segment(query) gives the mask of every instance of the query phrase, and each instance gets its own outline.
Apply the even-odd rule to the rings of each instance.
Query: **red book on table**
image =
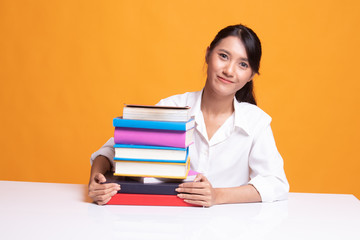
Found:
[[[184,202],[183,200],[175,195],[167,195],[145,194],[133,194],[119,193],[115,195],[114,195],[107,204],[110,205],[132,205],[155,206],[186,206],[190,207],[193,206],[197,206],[199,205],[195,205]]]

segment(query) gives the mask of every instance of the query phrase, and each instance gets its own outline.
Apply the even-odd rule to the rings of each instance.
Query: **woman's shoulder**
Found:
[[[271,123],[272,119],[270,115],[269,115],[259,107],[256,105],[245,102],[238,102],[235,104],[236,112],[236,118],[238,119],[246,125],[249,131],[253,133],[262,128],[269,125]]]
[[[262,117],[271,118],[269,114],[268,114],[263,110],[259,107],[257,105],[245,102],[237,102],[237,104],[241,110],[248,113],[252,116],[257,116]]]
[[[198,92],[187,92],[182,94],[178,94],[165,98],[166,99],[161,99],[157,105],[162,106],[192,106],[200,96],[201,95],[201,91],[196,91]]]

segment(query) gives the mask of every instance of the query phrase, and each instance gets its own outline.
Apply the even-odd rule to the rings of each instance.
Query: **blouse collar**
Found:
[[[233,102],[234,108],[234,128],[238,128],[245,132],[248,136],[249,134],[249,129],[244,115],[246,114],[246,107],[249,103],[241,102],[239,103],[236,99],[235,95],[234,98]],[[196,92],[195,98],[194,99],[194,103],[192,106],[191,111],[190,109],[191,116],[194,116],[195,123],[198,125],[200,122],[204,121],[203,116],[201,110],[201,103],[203,91],[205,89],[201,89],[203,90]]]

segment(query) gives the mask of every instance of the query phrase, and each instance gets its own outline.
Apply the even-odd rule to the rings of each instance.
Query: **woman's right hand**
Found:
[[[119,184],[113,183],[101,184],[107,181],[104,175],[100,173],[96,173],[92,179],[90,180],[89,187],[89,191],[88,193],[89,197],[93,199],[93,201],[99,205],[103,205],[107,203],[111,198],[113,196],[118,192],[121,188]]]

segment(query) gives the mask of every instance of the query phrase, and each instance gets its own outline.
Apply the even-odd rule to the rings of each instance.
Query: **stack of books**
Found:
[[[193,143],[193,135],[195,123],[194,119],[189,115],[190,107],[167,107],[136,105],[125,105],[122,117],[113,118],[115,149],[115,171],[113,175],[118,176],[127,177],[125,182],[125,178],[109,178],[109,182],[116,182],[120,184],[121,188],[120,192],[111,199],[108,204],[146,205],[191,206],[176,196],[175,188],[177,188],[180,182],[188,177],[190,167],[189,150],[189,145]],[[161,178],[167,180],[154,183],[146,183],[148,179]],[[129,177],[140,177],[141,182],[128,179]]]

